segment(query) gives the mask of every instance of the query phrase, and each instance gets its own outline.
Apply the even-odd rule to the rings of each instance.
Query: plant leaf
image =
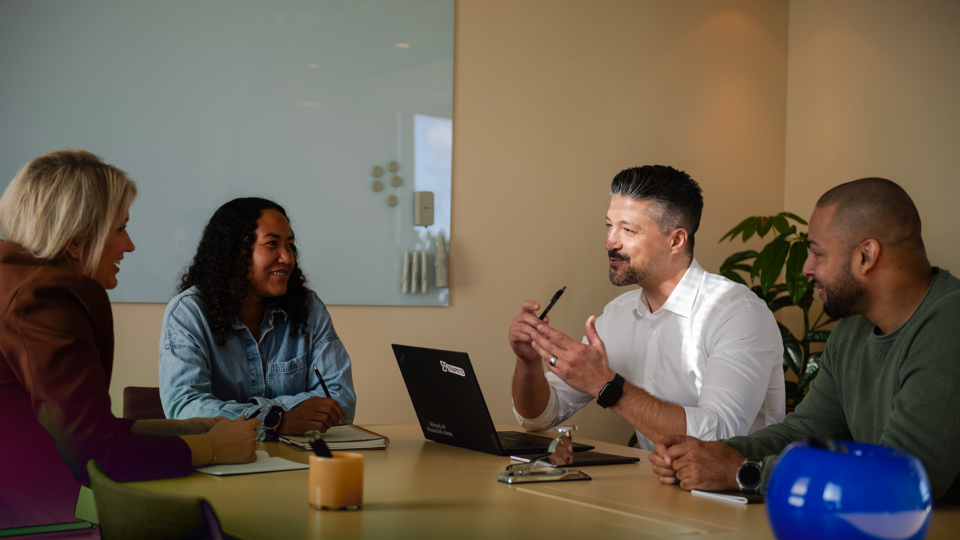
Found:
[[[734,282],[739,283],[745,286],[748,286],[746,282],[742,276],[733,270],[729,270],[721,273],[722,276],[727,278]]]
[[[777,322],[781,335],[784,348],[783,355],[784,363],[799,376],[802,354],[802,350],[799,343],[790,331],[782,323]]]
[[[812,343],[819,343],[826,342],[832,332],[829,330],[810,331],[804,338],[807,342]]]
[[[777,253],[781,244],[785,242],[785,241],[781,235],[769,242],[756,257],[750,275],[751,281],[755,280],[760,273],[762,268],[766,263],[769,258],[774,257]],[[764,288],[765,293],[769,288]]]
[[[751,291],[755,294],[756,294],[758,298],[765,302],[766,302],[762,289],[759,285],[755,285],[751,287]]]
[[[728,257],[723,263],[720,268],[720,274],[730,269],[736,264],[740,262],[757,256],[758,253],[754,250],[747,250],[745,251],[737,252]]]
[[[821,354],[818,353],[811,356],[807,361],[803,374],[798,377],[798,386],[801,392],[805,395],[809,392],[809,386],[816,377],[818,375],[821,364],[820,363]]]
[[[791,219],[804,225],[808,225],[808,224],[805,220],[794,214],[789,212],[782,212],[781,214]]]
[[[803,273],[803,266],[807,258],[808,252],[807,246],[799,242],[794,242],[791,246],[787,262],[785,280],[792,299],[794,304],[798,304],[806,292],[809,279]]]
[[[763,218],[756,216],[752,217],[750,223],[747,224],[743,231],[742,236],[742,241],[745,242],[755,234]]]
[[[769,231],[774,224],[775,217],[761,217],[761,223],[759,224],[757,233],[761,238],[765,236]]]
[[[725,234],[717,243],[722,243],[724,239],[730,238],[731,241],[741,232],[747,223],[751,221],[754,217],[748,217],[741,222],[732,229]]]
[[[790,245],[785,239],[785,235],[782,235],[770,243],[775,246],[776,251],[769,257],[765,261],[760,273],[760,281],[764,291],[768,291],[776,282],[783,270],[790,247]]]
[[[776,298],[772,301],[768,302],[768,306],[771,312],[775,312],[785,307],[788,307],[794,305],[790,296],[781,296]]]
[[[773,224],[779,234],[785,234],[789,232],[790,226],[783,214],[782,213],[773,217]]]

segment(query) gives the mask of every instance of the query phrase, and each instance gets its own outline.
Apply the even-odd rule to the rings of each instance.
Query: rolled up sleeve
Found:
[[[776,323],[769,309],[758,303],[743,301],[731,306],[708,331],[707,344],[710,352],[703,375],[698,404],[694,407],[684,407],[686,414],[687,434],[703,440],[718,440],[747,434],[765,401],[772,372],[782,366],[782,345]]]

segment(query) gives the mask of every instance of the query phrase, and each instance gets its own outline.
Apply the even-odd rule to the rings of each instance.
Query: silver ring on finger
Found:
[[[556,362],[559,359],[555,356],[552,356],[549,361],[549,362],[551,366],[555,366]]]

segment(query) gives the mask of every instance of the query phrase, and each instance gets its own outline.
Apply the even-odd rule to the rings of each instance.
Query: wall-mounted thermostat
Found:
[[[434,224],[434,196],[433,192],[427,191],[421,192],[414,192],[415,213],[414,218],[416,226],[430,226]]]

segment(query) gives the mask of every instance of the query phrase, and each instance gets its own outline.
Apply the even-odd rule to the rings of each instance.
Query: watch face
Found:
[[[747,487],[758,486],[760,483],[762,475],[762,471],[759,466],[759,465],[753,462],[747,462],[738,470],[738,479],[741,485]]]

